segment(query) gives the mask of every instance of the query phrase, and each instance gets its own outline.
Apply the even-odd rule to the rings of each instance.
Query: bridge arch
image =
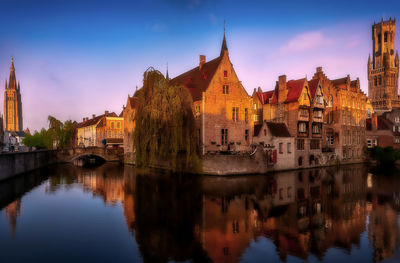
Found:
[[[58,153],[58,157],[59,161],[66,162],[73,162],[78,159],[87,158],[91,156],[102,159],[106,161],[123,161],[123,148],[115,148],[93,147],[88,147],[86,148],[75,148],[59,150]]]

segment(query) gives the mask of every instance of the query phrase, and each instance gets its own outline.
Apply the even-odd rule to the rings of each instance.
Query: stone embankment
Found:
[[[0,154],[0,181],[7,179],[15,175],[21,174],[27,172],[52,164],[57,163],[57,150],[37,150],[39,151],[6,153]]]

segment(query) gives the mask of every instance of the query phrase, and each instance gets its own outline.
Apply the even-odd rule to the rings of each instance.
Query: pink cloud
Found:
[[[333,40],[323,35],[322,32],[318,31],[313,31],[315,32],[308,32],[300,34],[296,36],[290,40],[284,45],[280,48],[281,53],[285,54],[293,52],[301,52],[310,50],[323,46],[329,45],[333,43]]]

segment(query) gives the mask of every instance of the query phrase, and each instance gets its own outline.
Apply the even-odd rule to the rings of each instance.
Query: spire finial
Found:
[[[224,34],[223,41],[221,49],[220,56],[223,56],[226,50],[227,52],[228,50],[226,42],[225,29],[225,25],[226,23],[224,19]]]
[[[226,28],[226,20],[224,18],[224,34],[225,36]]]
[[[11,65],[11,69],[14,70],[14,60],[12,56]]]
[[[166,78],[168,82],[169,80],[169,76],[168,67],[168,63],[167,61],[166,68]]]

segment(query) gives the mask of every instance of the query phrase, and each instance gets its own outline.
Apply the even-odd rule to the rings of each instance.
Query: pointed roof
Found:
[[[168,68],[168,64],[167,62],[166,69],[166,73],[165,77],[168,82],[170,80],[169,75]]]
[[[274,90],[270,91],[262,92],[258,91],[256,92],[257,96],[262,104],[269,104],[269,99],[272,98],[273,94],[274,94]]]
[[[17,87],[15,72],[14,64],[13,57],[11,61],[10,74],[8,86],[8,89],[16,89]]]
[[[254,136],[258,136],[264,124],[266,125],[268,129],[270,134],[275,137],[291,137],[291,136],[285,123],[281,123],[271,122],[264,121],[263,124],[254,125]]]
[[[304,77],[303,79],[295,80],[291,80],[287,82],[288,93],[287,94],[287,98],[285,102],[293,102],[298,100],[299,99],[303,89],[306,80]]]
[[[224,35],[222,44],[221,49],[220,56],[222,57],[224,55],[225,51],[228,51],[228,49],[226,41],[225,30],[224,31]]]
[[[310,91],[311,98],[313,98],[314,99],[319,82],[319,79],[313,79],[309,81],[308,82],[308,83]]]
[[[272,135],[276,137],[291,137],[291,136],[285,123],[284,123],[266,122],[268,128]]]
[[[192,96],[193,101],[201,100],[202,96],[202,92],[206,91],[222,59],[221,56],[210,61],[205,63],[200,69],[198,65],[194,68],[170,80],[170,85],[183,85],[188,89]]]

